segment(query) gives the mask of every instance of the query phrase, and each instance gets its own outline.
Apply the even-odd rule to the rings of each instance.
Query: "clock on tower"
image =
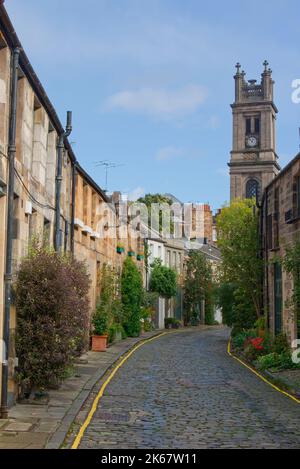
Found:
[[[273,91],[274,83],[272,77],[272,72],[265,60],[260,84],[255,80],[246,80],[240,64],[236,65],[237,72],[235,76],[235,101],[232,105],[233,119],[233,147],[229,164],[231,183],[231,199],[256,197],[258,201],[264,189],[280,170],[276,153],[276,115],[278,111],[273,100]]]

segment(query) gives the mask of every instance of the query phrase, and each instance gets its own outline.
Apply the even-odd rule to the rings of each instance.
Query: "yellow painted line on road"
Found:
[[[129,358],[140,348],[146,344],[158,339],[170,333],[163,333],[149,339],[146,339],[139,343],[125,355],[123,359],[117,364],[106,380],[103,384],[99,392],[94,400],[90,411],[85,421],[81,427],[72,445],[71,449],[78,449],[85,432],[89,425],[98,407],[100,401],[108,385],[111,381],[118,371]]]
[[[285,391],[284,391],[275,385],[270,381],[251,367],[248,365],[243,361],[234,355],[231,351],[231,340],[229,340],[228,344],[228,348],[227,350],[229,355],[241,364],[248,369],[259,378],[274,389],[280,393],[291,399],[295,402],[299,404],[300,404],[300,400],[291,394]]]

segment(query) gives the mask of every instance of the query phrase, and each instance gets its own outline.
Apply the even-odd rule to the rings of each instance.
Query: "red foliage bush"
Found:
[[[60,381],[63,377],[67,367],[73,365],[74,358],[86,348],[89,331],[89,303],[88,299],[89,283],[89,278],[84,264],[69,257],[65,257],[41,247],[36,246],[22,262],[19,269],[15,288],[17,317],[16,350],[19,361],[19,373],[20,381],[26,384],[29,389],[42,389]]]

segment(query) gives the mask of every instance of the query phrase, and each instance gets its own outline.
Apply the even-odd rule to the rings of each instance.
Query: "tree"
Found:
[[[124,262],[121,280],[121,295],[125,318],[124,323],[124,327],[127,334],[132,337],[139,337],[141,330],[141,306],[143,298],[143,287],[142,276],[134,262],[131,258],[127,258]]]
[[[233,311],[235,300],[234,295],[236,288],[234,284],[224,282],[219,285],[217,291],[217,302],[222,311],[222,316],[223,324],[228,325],[226,326],[232,327],[234,323],[234,318]]]
[[[150,291],[158,293],[162,297],[166,299],[170,299],[176,296],[177,290],[177,276],[175,271],[166,266],[162,265],[162,261],[160,259],[156,259],[152,265],[152,268],[150,280]]]
[[[212,271],[211,265],[202,252],[198,251],[190,251],[189,254],[186,266],[186,273],[184,285],[184,300],[185,322],[187,325],[191,322],[197,322],[198,318],[203,302],[205,302],[206,309],[205,314],[205,322],[209,324],[213,324],[214,320],[213,290]]]
[[[234,284],[239,292],[240,302],[244,296],[248,306],[258,319],[261,315],[263,262],[259,254],[260,249],[259,232],[258,226],[259,220],[256,208],[256,204],[255,199],[234,200],[230,206],[223,208],[220,215],[217,218],[218,244],[222,257],[222,273],[223,281]]]
[[[147,194],[143,197],[137,200],[138,203],[145,204],[148,210],[148,225],[151,226],[151,215],[157,217],[159,221],[159,231],[161,234],[164,230],[164,228],[168,228],[163,226],[164,222],[164,218],[163,216],[162,209],[158,214],[154,211],[158,209],[158,206],[167,206],[171,207],[173,203],[172,199],[164,195],[160,194]],[[169,227],[171,235],[174,233],[174,221],[171,213],[170,225]]]

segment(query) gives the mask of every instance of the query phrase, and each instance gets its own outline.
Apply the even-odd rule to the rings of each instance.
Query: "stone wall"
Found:
[[[267,188],[265,192],[261,217],[262,221],[263,247],[263,253],[265,262],[264,293],[264,304],[265,308],[268,313],[270,330],[275,335],[275,268],[274,263],[285,255],[285,246],[293,244],[296,240],[300,240],[300,219],[297,214],[299,208],[295,206],[295,197],[294,197],[296,177],[300,175],[300,156],[297,156]],[[282,269],[282,331],[287,334],[291,341],[297,338],[297,328],[296,319],[288,303],[293,293],[293,279]]]

